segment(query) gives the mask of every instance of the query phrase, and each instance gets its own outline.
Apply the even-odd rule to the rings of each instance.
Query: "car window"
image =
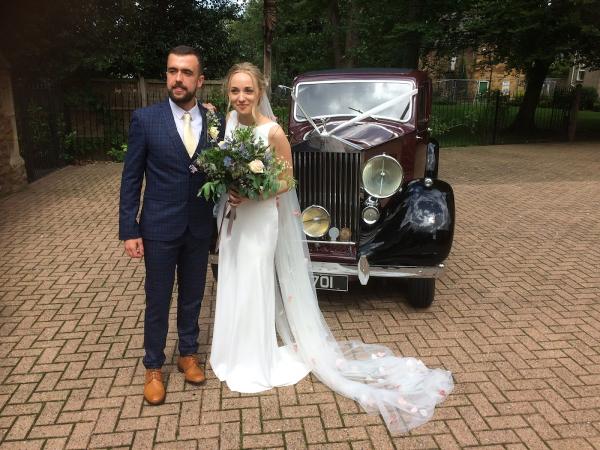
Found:
[[[338,80],[334,81],[308,82],[299,82],[295,89],[296,97],[308,115],[314,118],[322,118],[334,116],[344,116],[351,117],[356,116],[412,90],[414,85],[411,81],[369,80],[355,80],[351,81]],[[412,100],[407,97],[374,115],[377,118],[385,118],[405,122],[410,120],[412,116]],[[299,107],[295,104],[294,111],[294,120],[299,121],[307,120]]]
[[[427,85],[421,85],[419,88],[417,105],[418,103],[417,120],[420,128],[426,125],[429,119],[428,114],[427,108],[428,96],[429,91]]]

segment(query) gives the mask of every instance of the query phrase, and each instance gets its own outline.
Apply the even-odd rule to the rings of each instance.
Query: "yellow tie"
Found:
[[[183,139],[184,145],[190,157],[194,154],[197,146],[197,141],[193,134],[191,123],[192,118],[189,112],[185,112],[183,116],[184,125],[183,130]]]

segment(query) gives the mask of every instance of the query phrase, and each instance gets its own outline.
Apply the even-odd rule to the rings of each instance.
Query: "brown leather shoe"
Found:
[[[165,390],[163,382],[162,373],[161,369],[147,369],[145,374],[144,397],[149,404],[154,405],[158,405],[163,403],[165,399]]]
[[[184,373],[185,379],[188,382],[194,384],[199,384],[207,380],[203,371],[200,367],[197,357],[194,355],[187,355],[185,356],[179,356],[177,364],[179,371]]]

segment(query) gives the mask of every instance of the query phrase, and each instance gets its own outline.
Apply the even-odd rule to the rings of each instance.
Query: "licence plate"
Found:
[[[337,275],[327,274],[313,273],[313,283],[316,289],[325,290],[344,291],[348,291],[348,276],[344,275]]]

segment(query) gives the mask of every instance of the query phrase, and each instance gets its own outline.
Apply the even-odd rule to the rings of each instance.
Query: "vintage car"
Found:
[[[407,299],[414,307],[428,307],[434,299],[435,280],[442,272],[452,245],[455,215],[452,186],[438,178],[439,144],[429,136],[428,126],[431,112],[431,81],[423,71],[396,69],[345,69],[305,73],[296,77],[290,91],[292,99],[289,118],[289,138],[291,143],[303,223],[315,274],[314,281],[317,289],[348,290],[350,278],[357,277],[363,285],[372,277],[395,277],[408,279]]]

